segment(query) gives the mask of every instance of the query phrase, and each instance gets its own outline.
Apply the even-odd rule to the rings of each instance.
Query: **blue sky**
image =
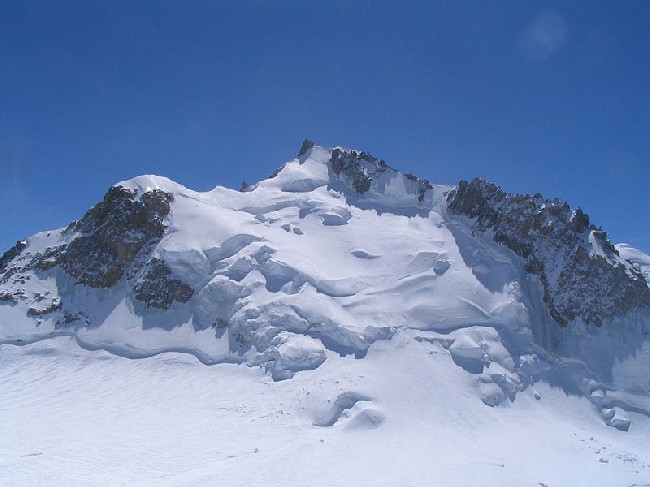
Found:
[[[21,237],[69,224],[97,202],[112,183],[141,174],[163,174],[193,189],[206,190],[218,185],[238,188],[242,180],[254,182],[269,175],[277,166],[295,156],[304,137],[323,145],[341,145],[371,152],[395,167],[439,183],[453,184],[479,175],[500,184],[506,191],[560,197],[581,208],[617,242],[626,241],[650,253],[650,135],[650,2],[644,1],[422,1],[185,1],[44,2],[4,0],[0,5],[0,244],[3,251]]]

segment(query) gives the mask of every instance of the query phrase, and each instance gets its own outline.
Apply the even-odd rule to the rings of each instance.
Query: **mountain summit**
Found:
[[[395,169],[364,151],[320,147],[306,140],[297,156],[266,179],[237,191],[221,187],[199,193],[161,176],[142,176],[113,185],[99,203],[66,228],[40,233],[17,243],[0,258],[0,341],[23,344],[57,336],[73,336],[83,348],[102,349],[128,357],[146,357],[166,351],[188,351],[207,364],[230,362],[262,367],[276,380],[290,379],[299,371],[318,369],[333,353],[363,358],[375,342],[404,336],[422,343],[436,344],[475,381],[477,394],[487,406],[502,404],[542,380],[590,398],[608,424],[624,430],[630,426],[624,410],[650,411],[638,398],[649,396],[649,375],[622,380],[616,366],[648,367],[648,332],[650,320],[649,256],[627,245],[614,246],[580,209],[571,209],[566,202],[535,196],[509,194],[485,180],[461,181],[458,186],[438,185]]]

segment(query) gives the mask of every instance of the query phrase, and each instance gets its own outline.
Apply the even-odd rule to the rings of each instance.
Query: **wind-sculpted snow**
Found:
[[[650,287],[650,256],[627,244],[617,244],[615,247],[621,257],[629,262],[642,273],[649,287]]]
[[[269,178],[238,191],[220,187],[200,193],[158,176],[142,176],[111,187],[104,199],[68,228],[38,234],[19,242],[0,258],[0,343],[23,344],[57,336],[72,336],[84,348],[141,358],[169,351],[193,353],[205,364],[242,363],[265,370],[276,382],[322,367],[333,356],[364,358],[380,343],[411,332],[424,344],[438,344],[448,360],[473,382],[477,397],[490,407],[505,404],[541,380],[561,386],[565,391],[589,397],[607,423],[623,429],[627,411],[650,415],[650,404],[635,398],[649,396],[647,375],[631,373],[639,365],[647,368],[648,286],[642,276],[650,259],[629,246],[618,252],[580,210],[571,211],[564,202],[510,195],[481,179],[455,187],[438,185],[394,169],[367,153],[340,148],[328,149],[306,143],[297,158],[285,164]],[[364,398],[349,404],[343,395],[318,422],[335,424],[348,412],[350,429],[384,428],[384,411]]]
[[[353,392],[343,392],[333,402],[331,407],[323,417],[314,423],[315,426],[328,427],[332,426],[339,420],[340,420],[344,412],[351,409],[360,401],[370,401],[371,398],[359,393]]]

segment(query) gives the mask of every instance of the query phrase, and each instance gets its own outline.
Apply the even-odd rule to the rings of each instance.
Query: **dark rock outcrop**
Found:
[[[50,314],[60,310],[62,307],[62,303],[59,298],[55,298],[50,301],[48,305],[43,307],[30,307],[27,312],[27,316],[42,316]]]
[[[20,267],[14,265],[10,265],[22,252],[26,247],[26,241],[18,241],[13,247],[4,253],[0,259],[0,284],[7,282],[15,274],[20,271]]]
[[[314,142],[306,138],[303,142],[300,150],[298,156],[299,157],[305,154],[311,149],[315,146]]]
[[[336,175],[343,175],[351,184],[357,193],[362,194],[366,192],[370,189],[371,181],[371,171],[361,163],[364,161],[370,163],[376,167],[375,172],[382,172],[386,170],[385,164],[382,166],[370,155],[364,152],[346,151],[336,148],[332,150],[331,163],[332,169]]]
[[[579,209],[572,211],[566,202],[559,200],[545,200],[538,194],[533,196],[508,194],[496,185],[476,178],[470,182],[464,181],[447,196],[448,209],[451,213],[473,219],[473,231],[481,233],[506,246],[526,260],[526,271],[539,275],[544,289],[543,299],[553,319],[562,326],[578,319],[588,324],[600,326],[604,321],[645,306],[650,306],[650,290],[640,272],[622,260],[604,232],[590,224],[588,216]]]
[[[148,263],[142,277],[138,279],[133,288],[134,295],[136,299],[144,303],[149,307],[165,310],[169,308],[174,301],[183,303],[188,301],[194,293],[194,290],[188,285],[179,280],[174,278],[171,270],[164,261],[157,258],[152,258]]]
[[[108,190],[103,200],[85,214],[83,218],[72,224],[66,231],[82,233],[62,249],[54,261],[79,283],[96,288],[111,287],[122,278],[126,268],[132,264],[144,248],[158,241],[163,235],[165,228],[163,220],[169,213],[173,195],[159,190],[146,191],[139,199],[136,192],[116,185]]]
[[[36,253],[30,253],[26,242],[19,242],[0,258],[0,284],[13,279],[13,284],[20,284],[22,273],[33,270],[45,272],[59,265],[76,283],[95,288],[109,288],[118,282],[129,268],[135,272],[147,257],[147,249],[152,248],[161,238],[165,230],[164,219],[169,213],[173,195],[159,190],[148,191],[139,196],[137,192],[120,186],[114,186],[109,189],[102,201],[89,210],[81,219],[73,223],[63,232],[63,236],[74,236],[67,244],[51,247]]]
[[[25,241],[18,241],[14,246],[5,252],[3,254],[0,258],[0,271],[5,270],[9,263],[18,256],[27,245]]]
[[[330,161],[332,170],[337,176],[341,177],[349,183],[357,193],[361,194],[365,193],[370,189],[373,178],[383,173],[388,172],[398,173],[397,171],[386,164],[385,161],[376,159],[375,157],[362,151],[346,150],[340,148],[336,148],[332,150]],[[417,184],[417,193],[419,201],[423,201],[424,197],[426,191],[432,189],[432,185],[429,181],[419,178],[411,174],[407,173],[403,176]]]

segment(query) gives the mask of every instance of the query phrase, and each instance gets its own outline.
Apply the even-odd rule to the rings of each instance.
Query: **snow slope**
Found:
[[[596,327],[578,318],[561,327],[548,312],[548,282],[563,282],[563,259],[572,258],[574,239],[589,249],[576,268],[593,258],[600,276],[645,281],[650,257],[624,244],[614,253],[603,232],[583,225],[586,216],[560,203],[514,196],[507,200],[528,209],[540,204],[541,232],[565,230],[553,215],[559,211],[570,215],[568,244],[536,244],[552,261],[545,275],[529,271],[531,261],[517,251],[521,230],[512,226],[498,229],[509,240],[499,241],[486,221],[505,222],[480,206],[484,220],[454,213],[447,207],[457,188],[439,185],[396,171],[363,152],[306,145],[297,159],[289,161],[271,177],[239,192],[221,187],[198,193],[161,176],[143,176],[116,184],[96,207],[68,228],[36,234],[0,257],[0,485],[204,485],[222,482],[232,485],[270,484],[478,485],[650,485],[648,434],[650,426],[650,314],[641,301]],[[578,292],[608,293],[607,282],[588,282],[581,273]],[[468,212],[476,210],[476,201],[466,200]]]
[[[455,366],[442,346],[415,340],[413,331],[401,331],[394,340],[377,343],[363,360],[329,354],[320,369],[299,373],[291,380],[276,382],[258,369],[224,364],[206,367],[189,354],[166,353],[135,361],[99,351],[87,352],[65,337],[24,346],[2,345],[0,376],[3,392],[0,402],[0,484],[16,486],[55,485],[80,486],[129,485],[153,486],[348,485],[468,486],[483,485],[526,486],[638,486],[650,483],[649,422],[635,420],[627,433],[606,427],[589,402],[542,383],[517,396],[517,401],[492,409],[475,400],[476,385],[464,371]],[[334,418],[333,426],[317,425]]]

